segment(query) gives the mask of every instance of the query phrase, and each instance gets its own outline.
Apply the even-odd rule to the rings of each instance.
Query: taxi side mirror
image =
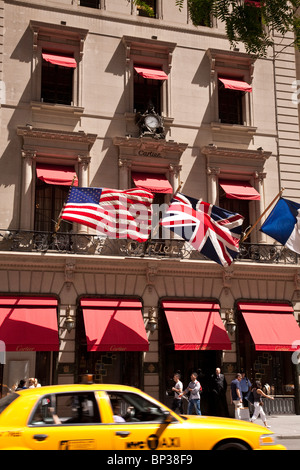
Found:
[[[162,422],[167,425],[171,423],[173,418],[169,411],[165,410],[163,412],[163,418]]]

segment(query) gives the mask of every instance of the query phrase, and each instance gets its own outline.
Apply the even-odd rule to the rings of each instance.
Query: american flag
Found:
[[[240,215],[220,208],[211,204],[178,193],[172,200],[170,205],[161,221],[161,225],[168,228],[190,243],[194,249],[199,251],[208,258],[226,267],[230,265],[239,252],[239,242],[244,218]]]
[[[152,206],[153,194],[149,191],[136,188],[123,191],[104,188],[94,188],[72,187],[68,198],[61,215],[62,219],[80,223],[88,226],[96,230],[97,234],[111,238],[126,238],[141,242],[147,240],[151,232]]]

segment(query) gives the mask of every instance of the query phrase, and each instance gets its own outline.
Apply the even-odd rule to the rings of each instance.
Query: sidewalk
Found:
[[[271,415],[267,417],[267,423],[270,427],[270,430],[274,432],[278,439],[300,439],[300,415]],[[260,417],[254,422],[258,424],[262,424]]]

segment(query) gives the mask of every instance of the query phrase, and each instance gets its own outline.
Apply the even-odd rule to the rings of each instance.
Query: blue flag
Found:
[[[289,249],[300,254],[300,204],[290,200],[282,198],[281,197],[262,226],[260,230],[276,240]]]

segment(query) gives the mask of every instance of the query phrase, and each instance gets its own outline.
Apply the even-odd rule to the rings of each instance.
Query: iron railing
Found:
[[[59,232],[55,234],[49,232],[18,230],[0,230],[0,251],[31,252],[52,252],[72,254],[116,256],[136,257],[173,258],[199,260],[206,260],[206,257],[192,248],[190,244],[182,240],[174,239],[162,240],[156,239],[141,243],[129,240],[103,238],[97,235],[73,233],[74,232],[63,233]],[[262,244],[242,243],[240,247],[240,252],[235,262],[245,261],[258,263],[289,264],[299,264],[299,255],[277,244]]]

